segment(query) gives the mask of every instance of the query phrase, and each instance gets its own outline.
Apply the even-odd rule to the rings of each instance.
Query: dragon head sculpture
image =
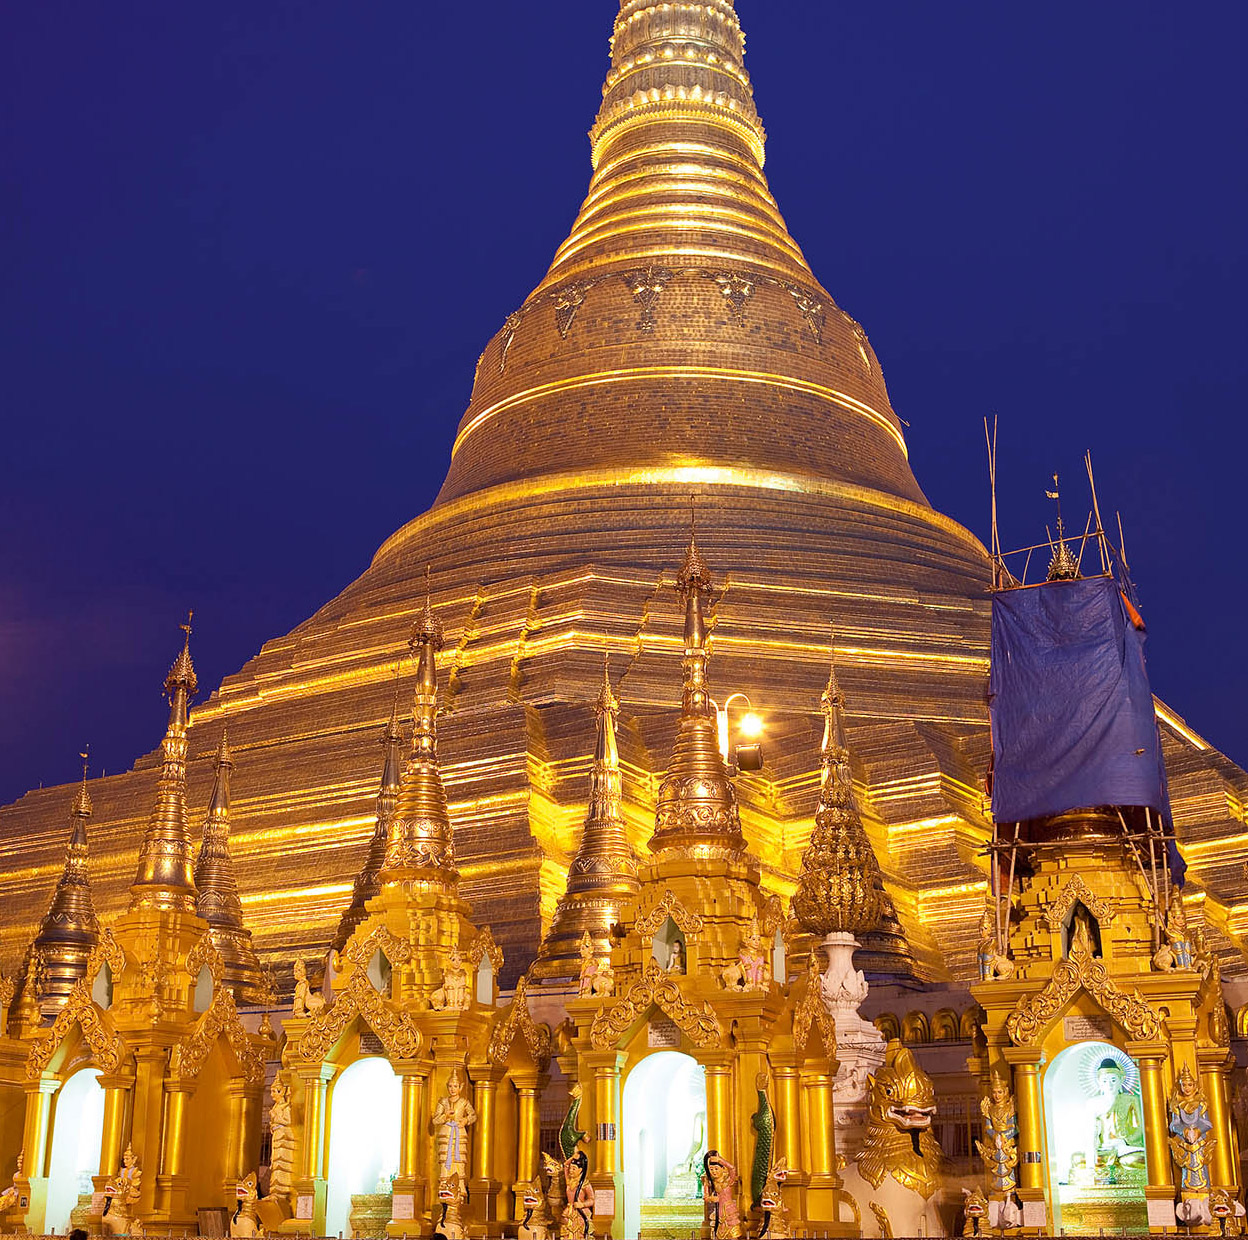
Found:
[[[888,1043],[882,1067],[868,1079],[868,1107],[866,1139],[858,1159],[859,1171],[874,1188],[888,1175],[927,1198],[936,1190],[943,1155],[931,1131],[936,1109],[933,1083],[914,1058],[910,1050],[894,1039]]]

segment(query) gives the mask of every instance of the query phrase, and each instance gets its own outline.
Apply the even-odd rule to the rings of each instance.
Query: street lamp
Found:
[[[723,761],[734,768],[734,773],[741,771],[756,772],[764,766],[760,741],[764,728],[763,719],[753,708],[748,695],[742,692],[736,692],[726,699],[722,706],[712,701],[716,710],[719,747]],[[734,760],[730,762],[730,710],[737,701],[745,705],[745,713],[740,716],[737,727],[739,735],[749,743],[736,745]]]

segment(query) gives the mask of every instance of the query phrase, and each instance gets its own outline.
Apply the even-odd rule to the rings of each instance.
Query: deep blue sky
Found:
[[[99,764],[116,771],[158,742],[165,718],[158,691],[187,605],[196,608],[195,652],[205,691],[357,576],[386,535],[428,506],[440,482],[480,348],[539,279],[574,215],[589,176],[587,139],[607,58],[614,0],[439,5],[401,0],[183,4],[39,0],[0,13],[0,410],[5,462],[0,504],[0,800],[75,776],[77,750],[89,739]],[[1029,542],[1049,516],[1041,491],[1054,467],[1069,477],[1073,513],[1082,451],[1094,450],[1103,507],[1121,509],[1148,622],[1154,687],[1217,745],[1247,763],[1244,536],[1248,385],[1248,160],[1245,140],[1248,4],[1102,0],[1037,4],[740,0],[775,194],[819,278],[869,332],[908,434],[913,466],[932,501],[987,539],[982,416],[1000,413],[1004,539]]]

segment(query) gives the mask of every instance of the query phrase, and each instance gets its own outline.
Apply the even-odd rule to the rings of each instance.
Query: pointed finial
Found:
[[[426,596],[423,610],[413,623],[412,633],[409,639],[409,647],[414,653],[419,646],[430,645],[436,651],[441,651],[443,644],[443,629],[433,612],[431,598],[431,566],[427,564],[425,574]]]
[[[685,559],[677,578],[678,587],[683,594],[698,590],[705,591],[710,590],[713,583],[709,568],[696,542],[696,513],[694,497],[690,496],[690,510],[691,518],[690,537]]]
[[[214,761],[214,771],[220,771],[223,767],[232,768],[234,764],[228,742],[228,721],[223,726],[221,736]]]
[[[1057,510],[1057,539],[1047,572],[1047,581],[1071,580],[1079,578],[1078,563],[1065,540],[1060,501],[1059,476],[1055,471],[1053,475],[1053,491],[1046,490],[1046,496],[1056,502]]]
[[[89,750],[89,744],[79,755],[83,762],[83,770],[81,784],[71,810],[72,814],[77,817],[90,817],[93,811],[93,806],[88,790]]]
[[[184,647],[169,672],[164,683],[164,688],[167,695],[172,696],[178,688],[184,688],[189,698],[197,692],[198,683],[189,649],[189,642],[192,631],[193,610],[188,612],[188,620],[179,626],[184,633]]]
[[[619,704],[613,693],[610,678],[610,657],[608,652],[604,651],[603,668],[603,678],[596,704],[597,714],[617,711]]]
[[[386,725],[380,738],[380,742],[384,747],[388,746],[393,742],[401,740],[400,718],[401,676],[401,661],[396,661],[395,668],[392,710]]]

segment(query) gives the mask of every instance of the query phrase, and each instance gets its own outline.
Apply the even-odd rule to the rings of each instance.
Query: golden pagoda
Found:
[[[906,1216],[933,1234],[964,1224],[1041,1233],[1062,1216],[1088,1226],[1128,1186],[1130,1224],[1209,1227],[1240,1181],[1230,1032],[1248,1032],[1248,1005],[1227,1018],[1248,913],[1239,866],[1248,777],[1157,702],[1187,891],[1158,888],[1095,809],[1032,825],[1035,849],[1002,885],[1000,842],[982,795],[992,749],[987,704],[993,564],[978,539],[926,502],[867,335],[816,280],[771,196],[741,28],[732,0],[621,0],[591,150],[590,190],[547,274],[484,347],[438,500],[387,540],[355,583],[224,681],[198,708],[189,632],[165,683],[170,715],[160,750],[77,793],[68,856],[62,818],[71,788],[36,791],[0,812],[0,957],[24,967],[0,988],[0,1223],[176,1234],[207,1210],[288,1234],[635,1238],[670,1233],[888,1235]],[[1076,1042],[1109,1047],[1089,1066],[1104,1143],[1057,1160],[1089,1194],[1066,1206],[1049,1179],[1040,1073]],[[742,758],[741,704],[763,721],[762,764]],[[412,657],[411,737],[390,677]],[[85,887],[85,819],[93,802],[92,881]],[[233,822],[230,781],[236,760],[247,791]],[[827,678],[827,624],[836,615],[835,672]],[[1074,580],[1060,529],[1057,584]]]

